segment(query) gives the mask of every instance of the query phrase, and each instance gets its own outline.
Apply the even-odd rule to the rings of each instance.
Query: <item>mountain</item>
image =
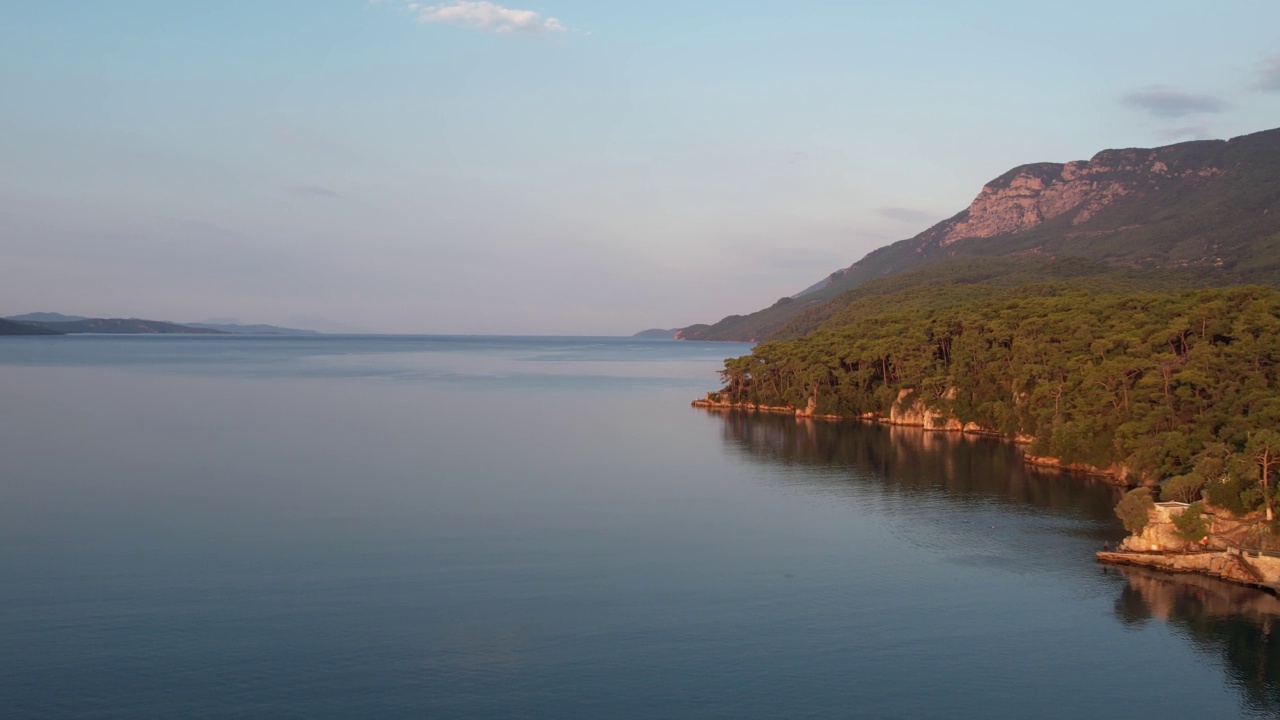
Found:
[[[36,312],[4,318],[11,321],[53,327],[60,332],[82,333],[86,332],[154,334],[158,333],[173,334],[206,334],[199,331],[212,331],[217,333],[242,334],[318,335],[319,331],[262,324],[243,324],[233,318],[218,318],[196,323],[172,323],[150,320],[128,319],[102,319],[48,312]],[[90,330],[85,327],[101,328]]]
[[[64,334],[100,333],[105,334],[225,334],[220,331],[194,327],[159,321],[132,318],[128,319],[103,319],[99,318],[65,322],[48,322],[32,323],[37,327]]]
[[[803,315],[819,314],[833,298],[875,280],[959,258],[1020,257],[1050,259],[1077,257],[1128,270],[1162,273],[1176,270],[1188,283],[1218,285],[1245,282],[1280,285],[1280,128],[1227,140],[1195,141],[1151,149],[1104,150],[1087,161],[1030,164],[1017,167],[986,184],[967,209],[909,239],[878,249],[796,296],[783,298],[764,310],[680,329],[679,339],[755,341],[771,337]]]
[[[210,330],[233,334],[248,334],[259,335],[263,334],[276,335],[317,335],[322,334],[315,330],[292,328],[261,324],[251,324],[203,322],[201,323],[183,323],[186,327]]]
[[[355,325],[334,321],[319,317],[303,315],[294,315],[284,319],[292,326],[310,328],[324,334],[353,335],[382,334],[384,331],[377,328],[363,325]]]
[[[22,322],[16,322],[5,319],[0,319],[0,336],[29,335],[54,335],[61,334],[53,330]]]
[[[19,322],[34,323],[53,322],[70,322],[88,320],[89,318],[81,316],[64,315],[59,313],[40,312],[8,317],[4,319]]]
[[[630,337],[638,339],[665,339],[667,340],[674,339],[678,329],[648,329],[635,334]]]

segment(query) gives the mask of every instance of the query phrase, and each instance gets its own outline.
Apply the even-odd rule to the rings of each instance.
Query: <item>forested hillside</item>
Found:
[[[747,356],[726,361],[720,400],[789,407],[835,416],[889,415],[894,405],[919,401],[947,417],[1005,435],[1035,437],[1029,452],[1102,468],[1115,467],[1132,480],[1176,478],[1183,485],[1219,484],[1240,504],[1259,503],[1257,457],[1264,450],[1280,453],[1280,389],[1276,372],[1280,357],[1280,291],[1261,286],[1179,291],[1136,289],[1114,274],[1011,285],[999,278],[947,285],[925,284],[898,293],[854,299],[808,337],[764,343]],[[1230,483],[1220,482],[1231,467]]]

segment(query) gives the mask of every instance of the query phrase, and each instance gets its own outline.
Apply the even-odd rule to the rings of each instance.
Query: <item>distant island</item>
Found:
[[[320,335],[318,331],[261,324],[245,325],[234,323],[180,323],[134,318],[95,318],[47,312],[39,312],[7,317],[0,326],[0,334],[11,335],[64,334],[173,334],[211,335],[218,334],[278,335]]]
[[[709,409],[778,412],[805,418],[855,419],[1002,437],[1021,444],[1030,463],[1101,475],[1134,489],[1116,510],[1139,539],[1147,524],[1174,524],[1182,542],[1132,540],[1127,553],[1239,552],[1242,546],[1280,552],[1280,521],[1274,521],[1280,454],[1280,172],[1280,129],[1223,141],[1193,142],[1160,148],[1103,151],[1087,162],[1023,165],[988,183],[968,209],[914,237],[875,251],[821,285],[755,313],[679,330],[684,339],[763,340],[749,355],[725,361],[722,388],[693,403]],[[1261,585],[1280,583],[1280,561],[1251,575],[1237,561],[1160,562],[1107,559],[1205,573]],[[1156,501],[1182,503],[1174,512]]]

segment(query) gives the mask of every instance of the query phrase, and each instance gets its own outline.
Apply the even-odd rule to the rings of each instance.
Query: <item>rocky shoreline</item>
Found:
[[[1128,537],[1115,549],[1097,553],[1096,560],[1102,564],[1144,568],[1168,573],[1191,574],[1265,590],[1280,596],[1280,554],[1241,548],[1248,531],[1257,521],[1223,516],[1211,520],[1208,536],[1200,542],[1191,542],[1179,536],[1172,519],[1188,507],[1185,503],[1160,503],[1151,511],[1148,523],[1142,532]],[[692,401],[691,406],[713,411],[742,411],[786,415],[808,420],[858,421],[897,426],[921,428],[925,431],[977,435],[997,438],[1023,446],[1023,461],[1030,465],[1098,476],[1122,486],[1130,486],[1124,467],[1105,468],[1065,463],[1057,458],[1032,455],[1024,450],[1035,439],[1027,436],[1011,437],[972,423],[964,424],[926,407],[918,398],[912,399],[904,390],[888,416],[872,413],[848,416],[815,413],[814,402],[804,409],[727,401],[718,393],[708,393],[706,397]]]
[[[1097,561],[1103,564],[1142,567],[1173,573],[1195,574],[1266,590],[1274,594],[1280,594],[1280,558],[1232,550],[1196,552],[1155,552],[1105,551],[1097,553]]]
[[[1147,521],[1140,531],[1125,538],[1115,549],[1097,553],[1097,561],[1104,564],[1142,567],[1173,573],[1194,574],[1258,588],[1280,595],[1280,553],[1258,547],[1269,533],[1264,520],[1255,513],[1244,517],[1238,517],[1220,509],[1205,510],[1198,504],[1203,520],[1198,541],[1181,532],[1177,523],[1181,515],[1193,506],[1178,502],[1155,503],[1148,511]]]

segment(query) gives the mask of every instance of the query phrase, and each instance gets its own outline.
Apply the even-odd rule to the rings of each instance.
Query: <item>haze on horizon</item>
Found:
[[[1233,136],[1280,126],[1280,4],[1244,0],[1042,4],[998,0],[964,4],[927,0],[887,3],[827,0],[607,3],[567,0],[405,2],[401,0],[228,0],[216,3],[121,0],[108,3],[8,3],[0,11],[0,316],[39,311],[191,321],[214,317],[283,324],[313,320],[389,332],[556,334],[615,334],[715,320],[794,293],[877,247],[909,236],[967,206],[982,184],[1019,163],[1086,159],[1101,149]]]

